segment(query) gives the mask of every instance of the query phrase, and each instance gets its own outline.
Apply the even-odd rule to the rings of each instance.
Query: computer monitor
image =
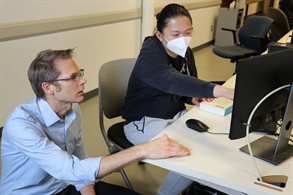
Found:
[[[250,114],[254,108],[263,97],[272,91],[284,85],[291,85],[273,94],[262,103],[255,112],[250,123],[249,132],[256,131],[266,132],[269,133],[276,132],[277,129],[281,129],[278,141],[273,137],[265,136],[251,143],[252,151],[255,156],[274,164],[278,164],[292,156],[293,152],[291,143],[289,144],[291,132],[293,127],[293,100],[292,93],[293,89],[292,85],[293,79],[293,49],[288,49],[255,57],[239,60],[236,65],[236,75],[235,91],[229,138],[233,140],[245,137],[246,133],[247,122]],[[244,145],[240,150],[248,153],[248,148]]]

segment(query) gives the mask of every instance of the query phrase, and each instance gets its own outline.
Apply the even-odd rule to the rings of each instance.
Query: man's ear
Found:
[[[43,82],[41,85],[44,92],[44,94],[46,94],[50,95],[54,94],[54,90],[53,87],[55,86],[47,82]]]

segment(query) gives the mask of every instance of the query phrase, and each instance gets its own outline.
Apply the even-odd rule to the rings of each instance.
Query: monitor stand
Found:
[[[293,84],[291,84],[291,87],[289,95],[287,102],[285,113],[282,124],[278,139],[276,139],[272,137],[264,136],[259,139],[254,141],[255,142],[250,143],[252,150],[254,156],[261,159],[266,161],[275,165],[277,165],[293,156],[293,145],[289,143],[291,134],[293,131]],[[241,151],[249,154],[248,146],[247,145],[240,148]]]

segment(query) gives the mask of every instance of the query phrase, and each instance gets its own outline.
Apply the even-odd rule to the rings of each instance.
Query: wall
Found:
[[[50,48],[54,49],[75,48],[75,59],[81,68],[85,68],[85,75],[88,81],[86,88],[86,92],[97,88],[97,73],[99,68],[103,63],[114,59],[137,56],[140,46],[140,33],[141,35],[140,12],[137,18],[132,18],[122,21],[76,29],[46,34],[42,34],[30,37],[18,38],[0,42],[0,67],[1,65],[0,80],[1,84],[0,91],[0,126],[2,126],[7,116],[17,104],[31,99],[34,95],[31,89],[26,75],[29,64],[38,52],[44,49]],[[65,19],[69,17],[73,17],[103,13],[108,13],[110,17],[125,10],[131,12],[136,9],[140,9],[140,1],[134,0],[126,0],[118,4],[115,0],[110,1],[98,0],[92,1],[76,0],[72,1],[66,0],[45,0],[41,1],[29,0],[24,1],[16,0],[1,0],[0,5],[1,9],[0,14],[0,30],[1,37],[4,37],[7,29],[12,26],[18,27],[14,32],[20,31],[24,29],[23,25],[35,24],[40,21],[40,23],[45,25],[39,28],[47,27],[50,20]],[[66,26],[70,21],[65,21]]]
[[[115,11],[140,8],[141,2],[136,0],[120,0],[118,4],[116,0],[55,0],[0,0],[1,6],[0,19],[0,23],[20,22],[36,20],[52,18],[57,18],[69,16],[74,16],[86,14],[91,14],[105,12]]]
[[[75,48],[75,59],[81,68],[85,68],[85,75],[88,82],[86,86],[86,92],[92,91],[98,87],[97,83],[98,79],[97,75],[99,68],[103,63],[114,59],[132,57],[136,57],[140,49],[141,41],[143,37],[141,29],[142,18],[141,17],[141,6],[142,2],[137,0],[120,0],[118,4],[116,0],[44,0],[40,1],[30,0],[0,0],[0,65],[1,69],[0,74],[0,126],[3,126],[5,119],[15,106],[30,99],[34,96],[26,76],[29,65],[32,60],[39,51],[49,48],[54,49]],[[189,1],[171,1],[182,3],[189,9],[194,19],[195,34],[190,47],[194,47],[210,41],[213,39],[212,25],[220,3],[220,1],[210,0],[191,0]],[[161,8],[166,1],[151,1],[155,11]],[[152,32],[154,23],[151,23],[151,27],[147,31]],[[150,21],[155,19],[152,15]]]

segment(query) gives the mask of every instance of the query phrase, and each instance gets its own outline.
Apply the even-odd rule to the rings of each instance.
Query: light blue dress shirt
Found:
[[[70,184],[75,186],[79,190],[86,185],[95,182],[99,169],[101,157],[93,158],[88,158],[84,150],[82,138],[81,123],[81,116],[78,104],[73,104],[71,109],[65,117],[65,120],[61,120],[44,99],[36,98],[27,103],[17,106],[13,112],[8,118],[3,129],[1,153],[2,157],[2,173],[0,187],[0,195],[13,194],[32,194],[41,195],[58,193]]]

